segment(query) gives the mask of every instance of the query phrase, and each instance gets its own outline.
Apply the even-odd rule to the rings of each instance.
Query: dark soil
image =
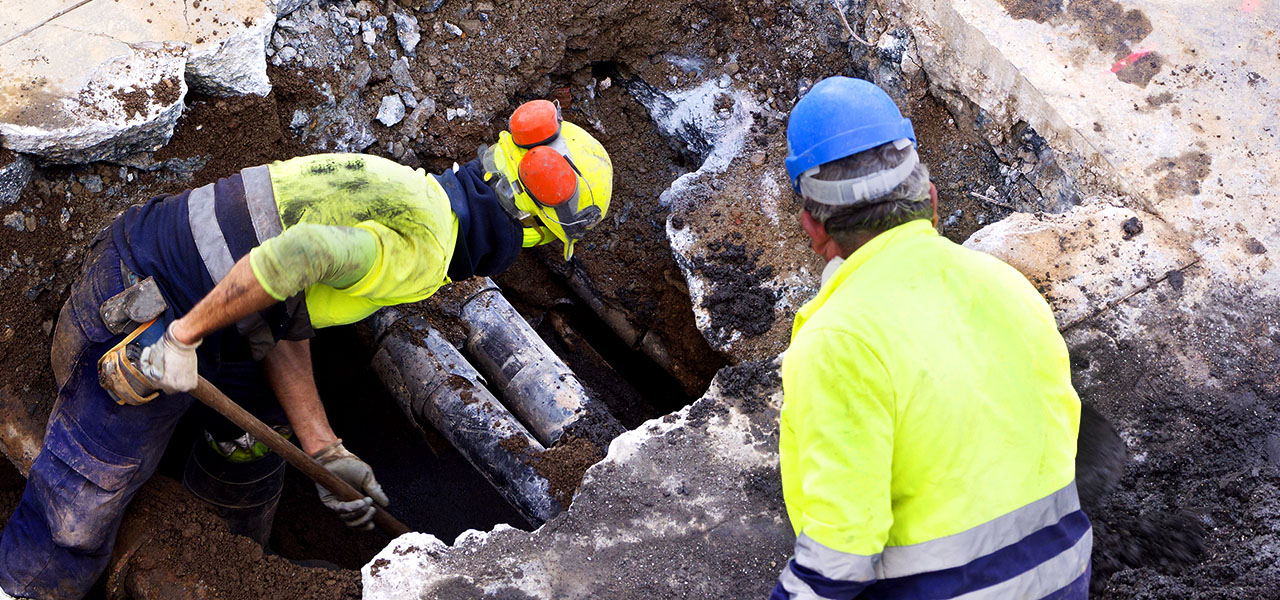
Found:
[[[724,342],[736,331],[751,337],[763,335],[770,330],[775,320],[775,305],[779,298],[777,293],[763,284],[772,281],[775,274],[773,266],[757,264],[764,248],[749,249],[742,244],[725,241],[713,241],[707,244],[710,254],[695,258],[694,265],[706,278],[717,283],[713,291],[701,303],[711,316],[709,335],[713,341]]]
[[[1197,314],[1174,311],[1150,331],[1180,332],[1144,345],[1131,343],[1111,325],[1102,327],[1111,337],[1084,338],[1076,331],[1069,338],[1078,388],[1084,401],[1096,405],[1125,438],[1131,454],[1118,488],[1088,513],[1095,526],[1094,599],[1268,599],[1280,597],[1280,565],[1275,552],[1280,516],[1280,395],[1272,367],[1280,357],[1273,340],[1265,333],[1268,309],[1237,316],[1212,307]],[[1187,380],[1177,357],[1184,351],[1214,358],[1206,365],[1217,384]],[[1216,332],[1230,329],[1242,334],[1223,339]],[[1205,300],[1217,308],[1228,304],[1227,298]]]
[[[250,96],[222,98],[198,94],[187,95],[185,110],[169,143],[155,154],[155,161],[162,162],[174,159],[190,162],[194,158],[200,166],[193,170],[193,185],[201,185],[235,173],[244,168],[308,154],[313,151],[294,137],[287,127],[295,107],[315,105],[323,99],[305,76],[315,72],[303,73],[282,69],[271,69],[270,74],[274,90],[266,97]]]
[[[177,481],[156,476],[138,495],[130,505],[130,517],[117,542],[116,554],[129,556],[118,562],[119,572],[108,573],[108,587],[120,589],[136,600],[162,600],[181,597],[257,600],[263,598],[351,599],[360,597],[360,576],[357,571],[299,567],[281,557],[264,554],[263,548],[250,539],[229,534],[221,520],[202,503],[189,495]]]

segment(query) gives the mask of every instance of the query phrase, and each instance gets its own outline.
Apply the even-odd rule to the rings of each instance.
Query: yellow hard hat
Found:
[[[558,106],[548,101],[538,100],[526,103],[517,109],[509,121],[510,131],[501,132],[498,142],[481,152],[482,163],[489,176],[498,176],[495,187],[505,208],[525,224],[524,247],[539,245],[557,239],[563,243],[565,261],[572,257],[575,244],[606,215],[611,197],[613,172],[610,158],[602,145],[583,129],[569,122],[562,122]]]

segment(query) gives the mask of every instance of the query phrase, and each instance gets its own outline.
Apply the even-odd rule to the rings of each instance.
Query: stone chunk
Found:
[[[33,172],[32,162],[22,155],[0,150],[0,205],[13,203],[18,199],[31,180]]]
[[[436,110],[436,103],[432,98],[428,97],[421,100],[405,121],[404,127],[411,132],[416,132],[422,129],[426,124],[428,119],[433,116]]]
[[[401,99],[398,95],[389,95],[383,97],[381,103],[376,119],[388,127],[392,126],[400,122],[405,117],[405,107]]]
[[[401,57],[391,64],[390,71],[392,79],[396,85],[410,90],[417,89],[417,85],[413,79],[409,69],[408,61],[405,57]]]
[[[395,21],[397,37],[402,47],[407,54],[411,56],[415,55],[417,46],[421,39],[419,25],[416,17],[407,14],[397,13],[393,13],[393,17]]]

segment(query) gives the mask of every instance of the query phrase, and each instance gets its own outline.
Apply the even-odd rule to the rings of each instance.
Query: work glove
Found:
[[[342,441],[338,440],[312,455],[324,467],[359,491],[368,495],[364,498],[359,500],[344,502],[325,487],[317,484],[317,488],[321,502],[336,513],[349,527],[370,531],[374,526],[372,520],[376,510],[373,502],[384,508],[389,505],[389,500],[375,478],[371,467],[342,446]]]
[[[169,394],[187,392],[197,387],[198,373],[198,363],[196,350],[201,343],[185,344],[177,340],[172,333],[173,323],[170,323],[161,339],[143,349],[139,358],[139,367],[143,374],[159,389]]]

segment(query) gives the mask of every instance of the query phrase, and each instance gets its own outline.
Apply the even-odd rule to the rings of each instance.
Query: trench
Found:
[[[572,263],[564,264],[555,248],[524,251],[511,268],[494,278],[509,301],[543,341],[575,373],[588,394],[628,430],[682,408],[701,396],[726,359],[711,349],[693,323],[690,297],[673,275],[680,276],[663,232],[666,212],[656,199],[698,156],[658,134],[646,108],[619,86],[567,107],[570,119],[614,119],[636,128],[626,133],[656,142],[645,146],[646,156],[614,157],[617,185],[606,232],[586,241]],[[331,421],[347,447],[373,466],[392,503],[390,510],[411,529],[435,535],[447,543],[468,529],[486,531],[501,524],[531,531],[537,524],[531,522],[433,426],[417,427],[407,417],[372,366],[379,344],[368,327],[352,326],[320,331],[313,341],[314,372]],[[312,482],[290,468],[270,542],[270,550],[294,561],[320,561],[358,570],[392,539],[381,532],[350,532],[319,503]],[[553,481],[579,481],[586,468],[604,456],[609,438],[597,438],[594,445],[558,442],[553,459],[539,461],[537,469]],[[624,339],[581,292],[584,284],[596,303],[602,300],[642,334],[655,333],[685,367],[676,375],[633,340]],[[457,346],[461,345],[448,316],[440,316],[439,305],[450,303],[448,289],[418,309]],[[602,77],[617,76],[617,65],[597,62],[588,69]],[[629,240],[626,246],[599,241],[619,237]],[[509,406],[495,385],[488,388]],[[601,143],[617,142],[605,134]]]

